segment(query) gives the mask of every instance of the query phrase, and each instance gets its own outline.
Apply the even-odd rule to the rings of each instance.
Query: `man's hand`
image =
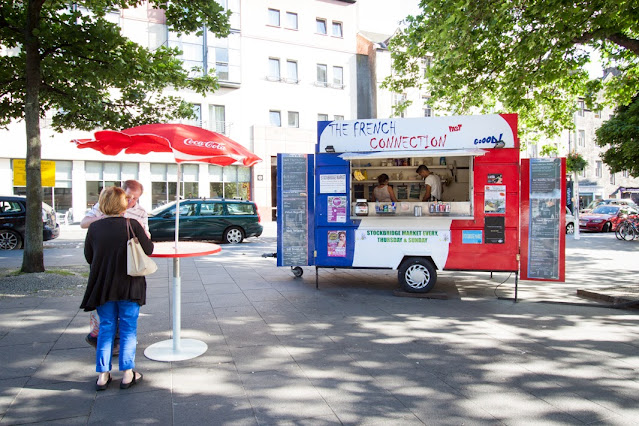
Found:
[[[100,220],[103,216],[98,217],[94,216],[85,216],[80,223],[80,227],[83,229],[87,229],[90,225],[92,223],[98,220]]]

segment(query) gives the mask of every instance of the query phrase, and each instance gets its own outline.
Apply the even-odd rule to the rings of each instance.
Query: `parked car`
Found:
[[[233,244],[241,243],[247,237],[259,237],[263,231],[263,227],[260,223],[261,219],[256,204],[250,201],[226,199],[186,199],[180,201],[179,239],[202,240],[215,240]],[[149,228],[153,242],[175,239],[175,224],[176,202],[160,206],[149,213]]]
[[[27,203],[26,197],[20,196],[0,196],[0,250],[12,250],[22,248],[25,236],[26,207]],[[60,227],[56,219],[56,214],[52,207],[45,203],[42,203],[43,236],[43,240],[46,241],[57,238],[60,234]]]
[[[633,216],[639,214],[639,210],[628,205],[616,205],[604,204],[596,207],[591,213],[587,213],[579,216],[579,230],[599,232],[604,232],[615,231],[619,223],[629,216]]]
[[[639,210],[639,206],[630,199],[597,199],[589,203],[587,207],[580,210],[580,214],[589,213],[596,207],[602,205],[625,205],[630,206],[638,210]]]
[[[570,235],[574,234],[575,230],[576,223],[576,219],[571,210],[567,207],[566,208],[566,215],[565,219],[566,225],[566,234],[570,234]]]

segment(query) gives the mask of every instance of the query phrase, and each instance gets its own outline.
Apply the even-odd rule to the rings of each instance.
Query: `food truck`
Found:
[[[317,284],[317,268],[380,268],[397,270],[399,285],[407,292],[429,292],[436,284],[438,271],[463,271],[512,272],[524,279],[564,281],[565,275],[565,159],[555,158],[521,160],[516,114],[493,115],[422,118],[397,118],[318,122],[317,142],[315,154],[279,154],[277,160],[278,181],[277,186],[278,266],[290,266],[297,277],[303,274],[302,266],[315,266]],[[415,171],[423,164],[440,180],[443,191],[438,200],[423,201],[426,188],[423,177]],[[398,202],[372,202],[372,194],[379,176],[387,174]]]

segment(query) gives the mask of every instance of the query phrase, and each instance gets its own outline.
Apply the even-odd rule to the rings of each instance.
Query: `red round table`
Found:
[[[147,358],[158,361],[177,361],[191,359],[201,355],[206,351],[208,347],[205,342],[193,339],[181,339],[181,291],[180,258],[189,257],[199,257],[218,253],[222,250],[219,245],[201,242],[179,241],[154,243],[154,250],[151,257],[162,258],[173,258],[173,338],[150,345],[144,352]]]

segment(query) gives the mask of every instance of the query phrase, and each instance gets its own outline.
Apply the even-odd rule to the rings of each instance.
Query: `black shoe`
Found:
[[[90,345],[95,348],[97,348],[97,341],[98,341],[97,337],[93,336],[90,334],[89,334],[85,337],[85,341]]]
[[[120,382],[120,389],[127,389],[142,381],[143,377],[142,373],[138,373],[135,371],[133,371],[133,378],[131,382],[127,383]],[[140,374],[140,376],[136,378],[136,374]]]
[[[107,381],[104,385],[98,385],[96,379],[96,391],[103,391],[107,389],[112,380],[112,377],[110,373],[109,372],[109,377]]]

